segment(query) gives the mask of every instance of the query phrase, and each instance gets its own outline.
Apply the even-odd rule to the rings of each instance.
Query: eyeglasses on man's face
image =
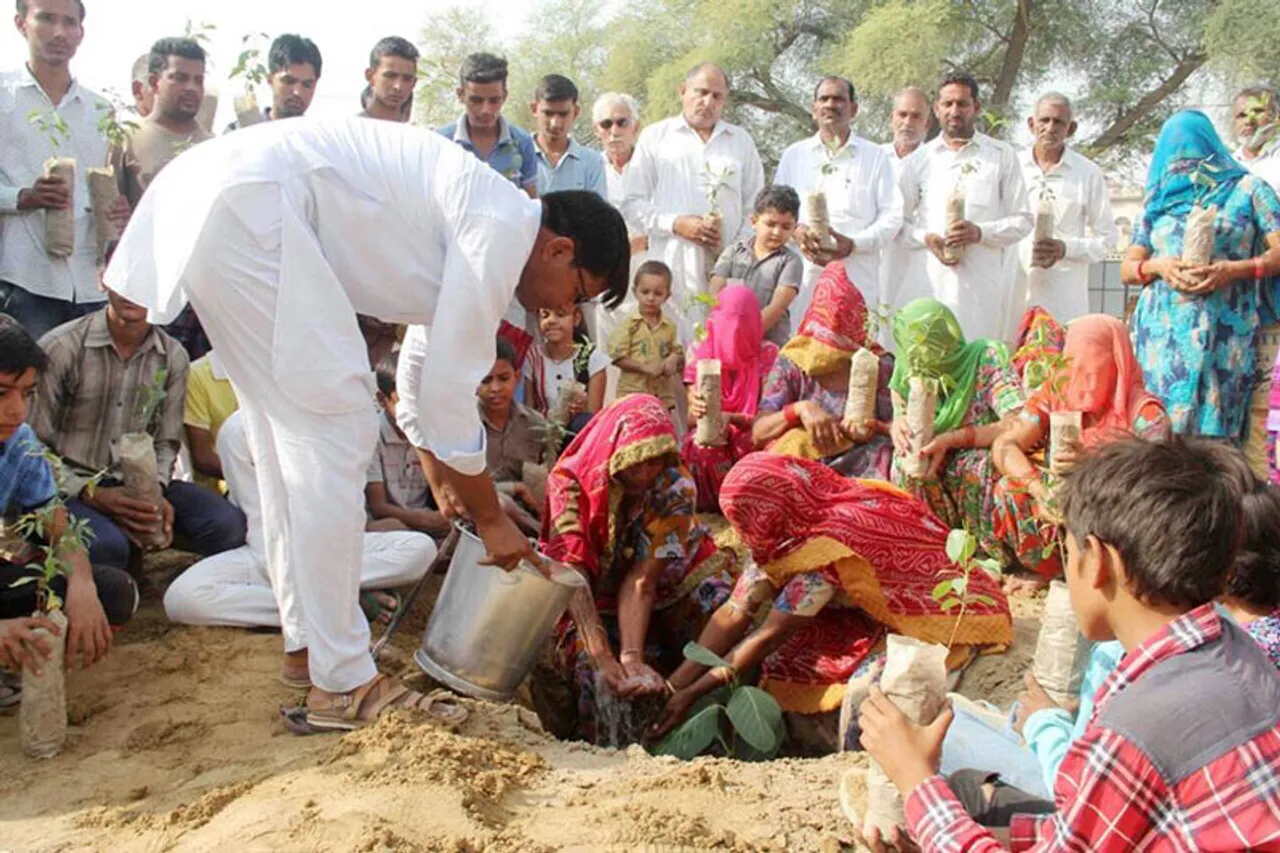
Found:
[[[608,118],[598,121],[598,126],[606,132],[611,130],[615,125],[620,129],[625,129],[631,125],[632,119],[625,117],[620,117],[616,119]]]

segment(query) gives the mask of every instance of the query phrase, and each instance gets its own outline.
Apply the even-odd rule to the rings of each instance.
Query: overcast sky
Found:
[[[222,0],[218,3],[189,0],[86,0],[85,38],[71,66],[78,80],[99,91],[110,89],[128,100],[130,66],[159,37],[182,34],[188,20],[217,24],[208,46],[213,62],[208,86],[217,85],[221,93],[217,128],[232,120],[226,77],[239,55],[243,35],[264,31],[272,36],[293,31],[314,40],[322,53],[324,68],[312,109],[313,114],[348,114],[358,111],[369,50],[381,37],[398,34],[417,43],[433,12],[455,5],[453,0],[393,0],[370,6],[348,0],[330,3],[271,0]],[[481,6],[499,36],[505,38],[517,32],[530,5],[509,0],[489,0]],[[25,43],[11,25],[0,39],[0,68],[17,68],[26,58]]]

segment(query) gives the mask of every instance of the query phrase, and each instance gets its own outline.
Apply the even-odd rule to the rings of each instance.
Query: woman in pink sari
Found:
[[[753,450],[752,427],[759,403],[762,385],[778,355],[778,346],[764,339],[759,302],[753,291],[742,285],[731,285],[719,292],[717,304],[706,321],[707,337],[693,348],[684,376],[688,391],[689,430],[684,439],[681,456],[697,487],[697,507],[698,511],[717,512],[720,484],[736,462]],[[721,405],[724,427],[724,442],[721,446],[702,447],[694,441],[695,425],[706,412],[706,404],[696,383],[697,362],[709,358],[719,360],[721,365]]]

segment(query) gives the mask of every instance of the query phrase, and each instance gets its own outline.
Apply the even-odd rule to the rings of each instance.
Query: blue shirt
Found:
[[[525,131],[512,125],[503,117],[499,116],[499,137],[497,143],[487,156],[481,156],[470,139],[465,115],[457,121],[439,128],[438,132],[470,152],[522,189],[536,188],[538,181],[538,168],[535,144],[531,135]]]
[[[537,163],[537,192],[540,197],[551,192],[569,190],[587,190],[596,192],[603,199],[608,199],[608,190],[603,156],[598,152],[584,147],[571,138],[567,149],[557,165],[553,166],[541,147],[535,143]]]
[[[0,445],[0,514],[16,516],[42,507],[54,498],[57,489],[50,464],[38,454],[44,449],[30,426],[24,422],[9,440]]]

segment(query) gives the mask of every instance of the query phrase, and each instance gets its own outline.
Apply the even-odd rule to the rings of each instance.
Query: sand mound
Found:
[[[649,756],[642,749],[604,750],[550,738],[526,708],[462,700],[471,716],[454,730],[422,715],[400,710],[362,732],[301,738],[287,734],[277,720],[278,708],[301,697],[278,683],[279,635],[224,629],[193,629],[168,626],[153,593],[103,665],[71,674],[68,687],[72,728],[64,753],[43,763],[21,756],[15,715],[0,717],[0,803],[0,849],[19,851],[312,851],[541,853],[545,851],[835,851],[853,849],[850,828],[840,811],[838,781],[851,769],[848,796],[860,807],[865,756],[843,755],[752,764],[718,759],[685,762]],[[1017,692],[1034,644],[1038,601],[1018,600],[1016,642],[1008,654],[978,659],[960,685],[964,694],[1006,703]],[[427,595],[384,661],[387,672],[405,674],[418,690],[433,686],[410,662],[433,595]]]

